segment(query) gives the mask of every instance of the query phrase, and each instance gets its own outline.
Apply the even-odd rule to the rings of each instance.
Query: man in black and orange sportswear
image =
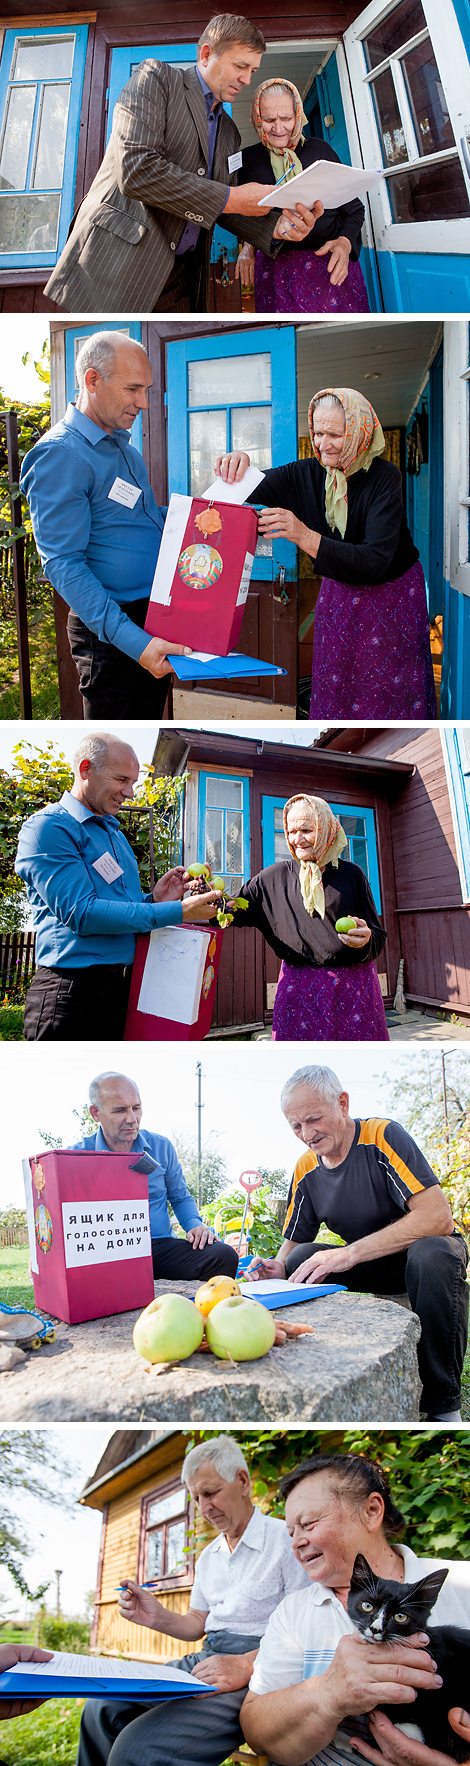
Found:
[[[384,1119],[356,1120],[349,1115],[349,1098],[335,1074],[327,1067],[306,1067],[295,1072],[282,1089],[281,1107],[294,1133],[309,1149],[297,1162],[290,1187],[283,1242],[274,1260],[255,1261],[246,1275],[254,1281],[264,1275],[286,1277],[295,1283],[340,1280],[349,1290],[387,1295],[406,1292],[422,1326],[417,1358],[423,1387],[422,1405],[428,1421],[460,1422],[460,1384],[468,1330],[467,1248],[454,1226],[451,1211],[437,1178],[415,1141],[399,1123]],[[344,1245],[314,1249],[321,1222],[345,1241]]]

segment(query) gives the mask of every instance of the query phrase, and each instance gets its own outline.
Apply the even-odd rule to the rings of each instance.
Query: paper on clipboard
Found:
[[[247,497],[253,493],[264,477],[264,473],[251,464],[247,469],[242,479],[236,482],[229,483],[220,477],[216,478],[202,495],[202,499],[219,503],[224,502],[241,505],[245,502]]]
[[[271,1310],[304,1301],[310,1301],[331,1293],[347,1291],[342,1283],[309,1284],[305,1283],[295,1285],[282,1277],[272,1279],[261,1279],[256,1282],[250,1283],[242,1280],[239,1282],[240,1290],[244,1297],[257,1300]]]
[[[54,1652],[50,1662],[37,1662],[19,1663],[0,1674],[0,1698],[18,1699],[40,1695],[53,1698],[68,1691],[71,1697],[81,1692],[90,1692],[95,1697],[104,1692],[124,1697],[142,1699],[144,1692],[146,1701],[158,1700],[163,1696],[179,1696],[216,1690],[215,1687],[201,1687],[200,1683],[184,1671],[158,1665],[126,1660]]]
[[[325,209],[333,210],[356,198],[360,198],[379,183],[384,174],[383,170],[360,168],[331,161],[319,160],[279,187],[270,187],[258,206],[285,208],[293,209],[298,201],[310,208],[315,201],[321,201]]]
[[[180,927],[168,927],[153,930],[150,936],[148,949],[137,1006],[138,1012],[190,1025],[198,1019],[201,990],[207,952],[212,933]]]

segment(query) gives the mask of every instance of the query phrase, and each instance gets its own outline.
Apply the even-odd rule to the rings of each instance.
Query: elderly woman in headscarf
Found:
[[[341,857],[347,842],[340,820],[323,799],[299,793],[290,798],[284,808],[284,830],[290,857],[275,863],[250,880],[239,892],[249,907],[234,914],[234,925],[255,925],[282,961],[273,1015],[273,1041],[389,1040],[375,960],[385,944],[386,935],[380,924],[367,878],[359,866]],[[347,931],[336,931],[336,923],[347,919],[355,922]]]
[[[366,313],[370,310],[362,271],[358,262],[364,213],[360,200],[354,200],[335,210],[325,209],[307,237],[283,247],[276,257],[270,258],[247,243],[242,248],[236,271],[245,287],[254,282],[256,312]],[[259,143],[244,149],[239,181],[273,185],[285,176],[287,182],[318,159],[338,162],[338,156],[324,138],[306,137],[302,131],[308,126],[298,88],[289,80],[271,79],[260,83],[254,95],[250,118],[259,138]],[[295,225],[296,214],[294,209],[290,220]]]
[[[383,458],[385,442],[379,419],[366,397],[349,388],[326,388],[312,397],[308,415],[313,457],[268,470],[248,501],[266,504],[259,519],[260,533],[271,539],[282,536],[313,557],[322,582],[315,612],[312,684],[310,718],[371,718],[402,719],[435,718],[436,710],[425,581],[418,554],[404,515],[400,469]],[[225,481],[242,480],[250,459],[247,453],[230,453],[218,458],[215,468]]]

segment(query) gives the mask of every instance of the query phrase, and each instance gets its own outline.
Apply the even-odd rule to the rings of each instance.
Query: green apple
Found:
[[[231,1297],[219,1302],[212,1310],[206,1321],[206,1337],[212,1350],[218,1358],[237,1361],[251,1360],[263,1357],[273,1345],[275,1334],[275,1323],[272,1313],[259,1302],[246,1299],[242,1295]]]
[[[199,1347],[204,1333],[204,1319],[193,1302],[180,1294],[166,1293],[150,1303],[137,1320],[133,1332],[134,1345],[138,1354],[148,1361],[154,1363],[185,1359]]]
[[[225,892],[225,880],[223,876],[214,876],[211,880],[211,888],[213,888]]]
[[[351,930],[356,928],[358,921],[350,916],[340,918],[335,924],[335,928],[337,932],[343,934],[347,933]]]
[[[193,879],[195,879],[201,875],[208,878],[210,877],[210,867],[204,863],[195,863],[188,867],[188,875]]]

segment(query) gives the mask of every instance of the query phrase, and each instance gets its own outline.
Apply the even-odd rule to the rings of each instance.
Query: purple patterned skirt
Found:
[[[312,250],[286,247],[274,259],[257,250],[255,262],[255,312],[369,313],[370,309],[363,274],[358,261],[350,261],[347,278],[339,287],[332,286],[327,270],[328,256],[317,258]]]
[[[279,1041],[389,1041],[382,995],[374,960],[363,965],[331,969],[297,965],[282,962],[274,1006],[272,1040]]]
[[[424,576],[419,561],[398,579],[378,585],[350,585],[323,577],[315,618],[310,718],[376,718],[399,719],[435,718],[437,714],[429,634],[429,624]]]

